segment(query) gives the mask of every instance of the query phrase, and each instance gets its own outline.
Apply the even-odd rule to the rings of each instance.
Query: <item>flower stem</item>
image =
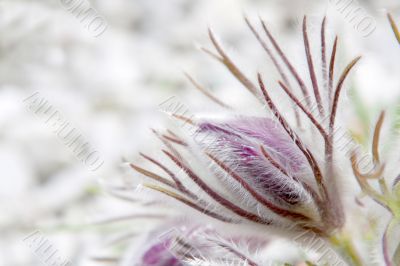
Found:
[[[330,242],[335,246],[336,246],[341,254],[349,260],[351,260],[352,264],[356,266],[362,266],[363,264],[359,254],[356,249],[353,242],[349,237],[348,235],[344,233],[340,233],[330,238]]]

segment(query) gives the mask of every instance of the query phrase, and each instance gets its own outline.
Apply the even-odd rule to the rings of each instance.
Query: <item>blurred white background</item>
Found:
[[[99,254],[107,227],[89,225],[96,219],[129,212],[130,205],[121,203],[105,193],[101,185],[123,177],[132,178],[122,162],[135,160],[138,151],[147,149],[151,140],[150,127],[161,128],[168,123],[167,118],[159,109],[158,105],[171,96],[178,95],[193,112],[210,111],[203,96],[191,87],[182,74],[183,70],[188,71],[226,101],[240,106],[245,93],[223,68],[197,49],[199,45],[211,47],[207,37],[207,27],[211,26],[220,37],[227,49],[252,78],[259,69],[268,74],[269,68],[267,58],[244,23],[244,13],[256,23],[259,14],[267,21],[284,48],[301,67],[302,58],[300,24],[303,14],[310,15],[311,33],[318,36],[319,24],[324,15],[328,15],[330,40],[336,31],[341,34],[340,57],[347,60],[358,54],[364,54],[363,61],[353,77],[354,85],[368,108],[377,109],[383,106],[394,106],[399,101],[400,67],[400,50],[395,42],[385,17],[385,12],[389,10],[398,18],[400,14],[400,4],[396,1],[359,1],[359,6],[372,17],[377,26],[375,31],[367,37],[355,29],[338,10],[337,1],[303,0],[238,1],[224,0],[185,1],[123,0],[114,1],[94,0],[87,2],[107,24],[104,33],[96,37],[75,14],[65,8],[67,1],[63,0],[0,0],[0,166],[2,178],[0,189],[0,266],[43,265],[22,239],[39,229],[73,265],[99,265],[89,259]],[[105,162],[97,171],[91,171],[63,144],[46,124],[31,111],[23,100],[37,91],[70,121],[86,138]]]

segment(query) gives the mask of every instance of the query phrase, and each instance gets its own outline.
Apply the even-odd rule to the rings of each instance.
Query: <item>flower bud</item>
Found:
[[[308,170],[306,160],[294,143],[279,124],[268,118],[243,117],[238,119],[219,123],[211,122],[204,122],[199,125],[198,133],[204,135],[200,142],[201,147],[211,153],[244,179],[248,183],[264,196],[271,197],[276,201],[293,205],[305,200],[306,196],[305,192],[296,180],[296,177],[302,175]],[[269,154],[270,158],[266,157],[262,150]]]

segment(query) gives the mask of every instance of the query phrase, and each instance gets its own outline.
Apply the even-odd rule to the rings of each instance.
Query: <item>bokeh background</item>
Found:
[[[243,18],[244,12],[255,24],[259,14],[267,21],[283,46],[300,68],[305,69],[300,30],[303,14],[309,15],[311,43],[318,41],[319,24],[324,15],[328,15],[330,41],[336,32],[340,34],[340,59],[348,59],[361,53],[365,57],[352,78],[352,90],[365,109],[373,114],[382,107],[394,109],[400,98],[400,50],[396,44],[385,17],[387,10],[400,17],[400,4],[396,0],[360,1],[356,3],[376,22],[376,30],[366,37],[354,28],[338,9],[338,1],[304,0],[217,0],[173,0],[165,1],[143,0],[92,0],[88,2],[108,24],[104,33],[96,37],[74,13],[66,9],[67,0],[0,0],[0,168],[2,181],[0,187],[0,266],[44,265],[22,239],[39,229],[60,253],[74,265],[100,265],[92,258],[109,256],[104,248],[111,240],[106,238],[110,231],[128,227],[129,220],[110,226],[99,222],[119,216],[129,216],[134,207],[130,204],[121,202],[107,193],[106,186],[135,178],[124,162],[136,160],[138,151],[149,149],[152,138],[150,128],[163,128],[170,120],[159,108],[159,104],[172,96],[178,97],[193,112],[209,112],[213,109],[207,105],[207,100],[187,82],[182,73],[186,70],[209,87],[220,97],[236,106],[246,106],[243,97],[246,93],[224,68],[199,51],[199,46],[211,47],[207,34],[207,27],[211,27],[220,37],[228,51],[250,76],[261,70],[266,74],[272,69],[259,45],[246,27]],[[81,132],[101,156],[105,163],[96,171],[90,171],[57,137],[45,123],[30,110],[24,100],[36,92],[45,98]],[[110,254],[108,263],[114,263]]]

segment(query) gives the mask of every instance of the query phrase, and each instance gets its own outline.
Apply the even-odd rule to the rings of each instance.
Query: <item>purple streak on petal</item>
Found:
[[[265,194],[269,195],[278,200],[291,204],[299,203],[301,195],[298,194],[298,188],[294,187],[292,179],[282,174],[268,162],[260,152],[260,145],[263,145],[274,158],[278,162],[290,173],[297,174],[307,169],[307,164],[306,160],[298,150],[295,144],[285,133],[281,126],[270,119],[266,118],[242,118],[222,123],[216,123],[206,122],[199,125],[198,132],[214,137],[210,143],[206,141],[200,144],[205,148],[209,149],[229,166],[249,182],[256,186],[256,188]]]
[[[240,135],[236,134],[235,133],[224,128],[216,124],[209,123],[205,122],[207,123],[201,123],[199,126],[199,130],[202,131],[207,131],[218,132],[226,134],[232,136],[239,137],[240,139]]]
[[[143,266],[183,266],[183,264],[175,257],[172,254],[167,247],[171,244],[167,241],[165,242],[158,243],[150,247],[145,253],[142,258],[142,262]]]
[[[244,118],[236,121],[232,124],[232,128],[236,129],[243,134],[258,140],[262,142],[267,149],[275,151],[279,157],[285,157],[278,160],[285,165],[283,166],[289,166],[291,171],[297,172],[303,169],[307,164],[305,159],[298,150],[292,140],[287,135],[279,124],[268,118]]]

